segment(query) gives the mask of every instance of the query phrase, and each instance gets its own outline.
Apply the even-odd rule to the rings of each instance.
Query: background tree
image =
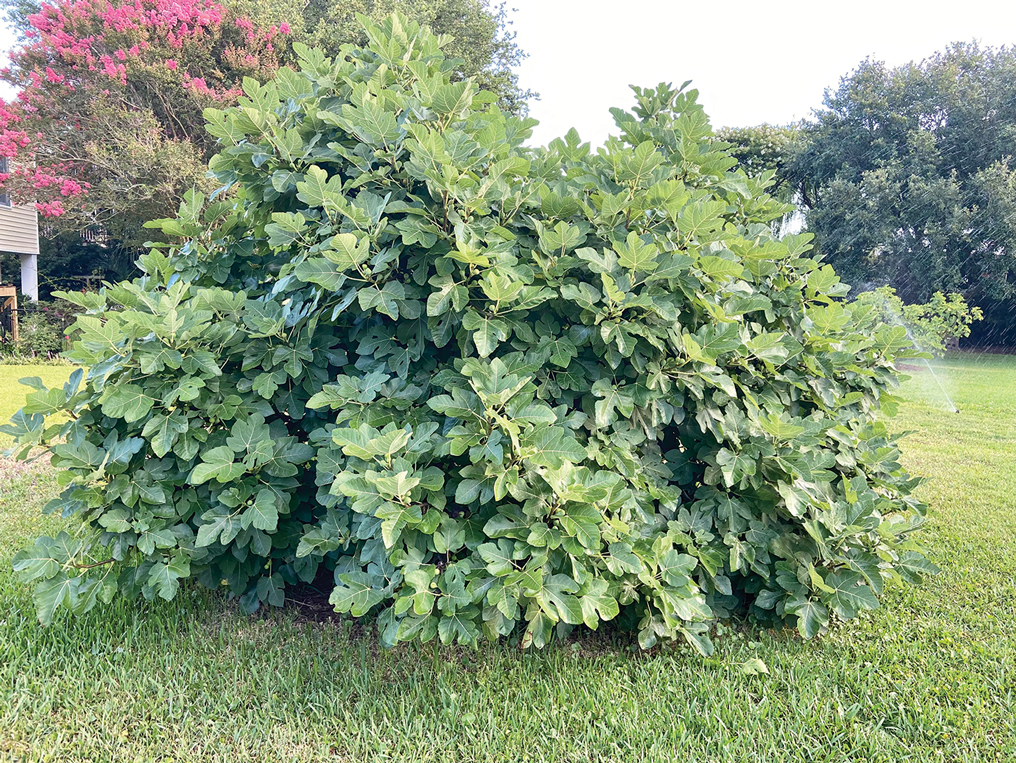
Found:
[[[890,284],[906,302],[925,302],[936,292],[960,292],[987,313],[980,341],[1016,342],[1008,317],[1016,301],[1016,179],[1011,160],[1016,124],[1016,51],[1009,48],[991,49],[972,44],[957,44],[921,62],[891,69],[880,62],[865,61],[833,91],[827,91],[824,110],[802,128],[802,139],[785,166],[786,177],[801,193],[807,208],[808,229],[816,234],[818,247],[848,282],[861,289]]]
[[[768,192],[780,202],[801,205],[803,186],[792,181],[786,173],[800,139],[800,130],[798,125],[778,126],[762,124],[757,126],[719,128],[716,133],[717,139],[723,143],[730,155],[737,159],[739,167],[752,176],[763,176],[772,182]],[[770,223],[775,233],[796,231],[801,225],[800,210],[795,209]]]
[[[889,325],[905,324],[910,338],[919,350],[941,356],[948,347],[971,334],[971,325],[983,319],[983,314],[979,307],[970,307],[961,294],[954,293],[947,295],[937,291],[926,304],[904,304],[892,287],[884,286],[871,291],[856,294],[856,302],[863,306],[870,306],[879,316],[880,320]]]

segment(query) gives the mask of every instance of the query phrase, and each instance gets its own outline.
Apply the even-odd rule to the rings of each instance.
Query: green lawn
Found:
[[[24,403],[25,394],[32,390],[18,382],[21,378],[38,377],[49,387],[62,385],[68,378],[73,370],[71,365],[0,365],[0,424],[6,424],[9,419]],[[0,448],[7,448],[11,442],[10,436],[0,433]]]
[[[1016,756],[1016,357],[957,355],[934,365],[961,413],[948,413],[941,390],[925,371],[904,385],[904,404],[894,426],[914,431],[904,444],[909,468],[932,478],[920,491],[932,507],[932,522],[922,536],[944,573],[922,587],[893,587],[883,609],[811,643],[803,643],[790,632],[748,632],[719,638],[715,657],[705,661],[682,649],[637,654],[624,639],[585,638],[537,653],[490,645],[477,650],[404,647],[387,653],[347,624],[313,623],[294,610],[248,618],[209,593],[195,591],[172,603],[123,603],[42,629],[35,621],[29,591],[10,574],[9,557],[33,536],[60,523],[37,512],[55,488],[52,475],[38,472],[0,479],[0,760],[167,761],[1013,761]],[[744,676],[736,666],[754,656],[766,661],[770,675]],[[11,407],[4,377],[27,374],[0,366],[0,404]],[[30,375],[66,373],[65,369],[39,368]]]

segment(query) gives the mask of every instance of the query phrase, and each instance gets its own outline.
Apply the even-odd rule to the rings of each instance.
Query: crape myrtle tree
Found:
[[[230,591],[247,611],[284,603],[288,586],[328,578],[336,611],[375,619],[382,642],[513,638],[538,647],[575,626],[622,618],[634,624],[642,647],[681,637],[708,653],[710,624],[733,615],[794,623],[805,637],[875,606],[887,580],[916,580],[933,568],[909,538],[924,513],[878,411],[893,412],[894,358],[908,346],[902,329],[877,325],[873,313],[841,301],[846,289],[831,268],[806,257],[807,236],[774,237],[767,223],[787,210],[717,146],[694,91],[636,88],[635,111],[613,110],[619,133],[595,154],[572,133],[541,151],[524,147],[534,121],[504,114],[471,80],[455,82],[439,38],[399,15],[364,25],[371,44],[335,58],[299,46],[300,72],[283,69],[267,85],[246,79],[239,108],[206,111],[210,131],[222,144],[210,167],[228,195],[209,202],[196,192],[160,228],[180,243],[157,247],[140,259],[145,276],[90,294],[65,294],[83,309],[71,358],[84,367],[62,388],[36,387],[8,429],[22,450],[46,444],[65,490],[46,509],[78,520],[74,530],[38,540],[13,563],[34,586],[39,617],[48,624],[61,609],[82,612],[116,595],[173,598],[187,579]],[[69,415],[67,423],[45,423],[48,414]]]
[[[204,175],[216,141],[204,131],[202,112],[207,106],[235,103],[243,76],[270,77],[279,65],[279,49],[287,44],[279,27],[260,29],[211,0],[135,0],[118,4],[88,0],[69,0],[42,7],[25,19],[29,25],[23,45],[11,53],[11,65],[0,78],[20,90],[10,103],[0,102],[0,155],[11,159],[11,172],[0,177],[3,188],[21,203],[34,203],[49,225],[72,231],[99,224],[113,239],[137,245],[146,239],[143,223],[175,208],[188,188],[205,184]]]

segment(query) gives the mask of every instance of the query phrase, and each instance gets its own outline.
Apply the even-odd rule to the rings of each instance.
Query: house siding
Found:
[[[8,207],[0,206],[0,252],[5,252],[21,254],[39,254],[39,247],[37,213],[36,208],[29,206],[20,206]]]

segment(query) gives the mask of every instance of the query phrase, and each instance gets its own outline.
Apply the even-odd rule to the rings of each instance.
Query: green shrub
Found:
[[[902,328],[875,326],[874,312],[841,301],[847,289],[830,269],[806,257],[807,236],[775,240],[766,222],[787,211],[716,146],[694,92],[637,89],[635,114],[614,110],[621,135],[594,154],[573,132],[544,150],[526,149],[533,121],[505,116],[470,81],[450,82],[454,69],[429,33],[397,17],[370,29],[371,45],[335,61],[301,48],[302,72],[283,70],[266,86],[247,80],[240,108],[205,113],[223,148],[210,167],[233,197],[208,204],[196,193],[160,227],[184,243],[140,258],[145,277],[91,294],[63,295],[84,308],[71,357],[90,370],[61,389],[34,391],[10,428],[24,446],[48,442],[66,491],[48,507],[81,520],[78,534],[40,539],[14,563],[35,588],[39,615],[47,623],[61,607],[81,612],[115,595],[173,598],[186,578],[229,590],[247,610],[284,603],[287,586],[329,576],[336,610],[376,618],[383,643],[432,639],[466,642],[511,635],[537,647],[573,626],[618,618],[637,624],[641,646],[683,636],[705,652],[712,621],[737,614],[795,623],[806,636],[876,605],[885,580],[914,580],[933,568],[906,538],[923,517],[893,439],[874,414],[893,410],[894,354],[908,346]],[[43,414],[72,410],[73,422],[46,428]]]
[[[59,354],[64,348],[64,340],[63,327],[57,318],[42,311],[33,311],[26,316],[19,326],[19,339],[18,344],[23,352],[49,357]]]
[[[884,322],[904,326],[917,349],[940,356],[944,353],[948,342],[968,337],[972,323],[983,319],[983,313],[979,307],[968,305],[960,293],[951,293],[947,296],[937,291],[927,304],[905,304],[892,287],[884,286],[872,291],[860,293],[856,298],[856,303],[876,311]]]
[[[21,362],[31,362],[55,360],[65,348],[64,335],[65,325],[60,314],[53,308],[42,306],[35,306],[20,317],[18,341],[7,341],[0,345],[0,357]]]

